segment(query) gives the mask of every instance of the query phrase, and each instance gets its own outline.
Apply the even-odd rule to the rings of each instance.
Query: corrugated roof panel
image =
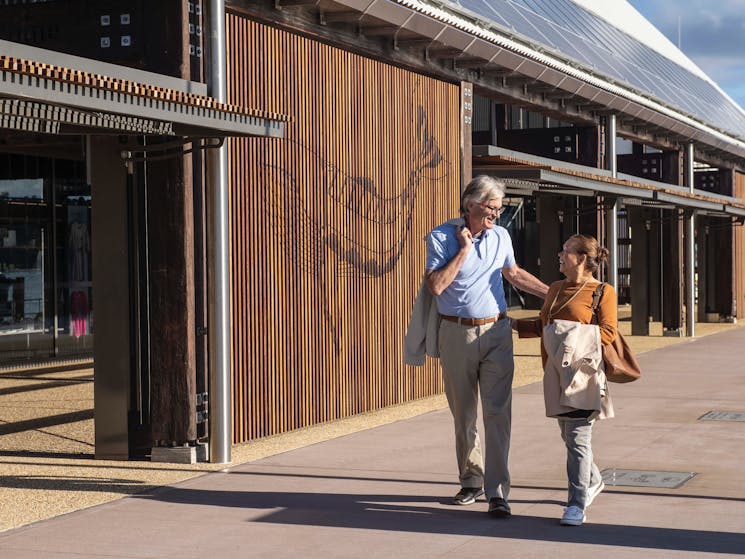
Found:
[[[741,139],[745,139],[745,113],[715,86],[597,15],[569,0],[462,0],[452,2],[495,24],[521,36],[526,41],[563,54],[568,60],[585,66],[595,73],[613,81],[625,84],[642,95],[649,96],[694,118]]]

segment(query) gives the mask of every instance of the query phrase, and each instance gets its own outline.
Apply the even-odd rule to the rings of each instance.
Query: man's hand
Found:
[[[473,245],[471,230],[464,226],[457,229],[456,236],[461,249],[456,254],[445,266],[437,270],[427,270],[426,275],[427,285],[431,293],[436,296],[440,295],[452,282],[456,276],[471,249]]]
[[[473,243],[472,233],[466,226],[462,226],[457,230],[456,237],[461,248],[463,250],[468,253],[472,247]]]

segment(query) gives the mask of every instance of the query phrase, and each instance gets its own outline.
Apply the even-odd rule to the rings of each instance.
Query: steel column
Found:
[[[689,337],[695,337],[695,312],[694,308],[695,304],[695,211],[690,210],[685,212],[685,276],[686,334]],[[694,144],[689,142],[686,146],[685,171],[686,184],[692,194],[694,191]]]
[[[689,142],[686,146],[685,167],[685,184],[689,189],[690,193],[694,193],[694,168],[693,164],[694,160],[694,144]]]
[[[685,285],[686,325],[686,334],[689,338],[695,336],[695,283],[695,211],[686,211],[685,216],[685,270],[686,274]]]
[[[607,207],[606,221],[607,223],[607,243],[609,252],[608,275],[607,281],[617,290],[618,286],[618,211],[619,203],[617,198],[613,198],[611,205]],[[607,117],[607,127],[606,134],[608,165],[612,178],[617,178],[616,133],[616,115],[614,114]]]
[[[230,342],[230,276],[228,184],[227,149],[224,144],[221,148],[208,151],[208,233],[212,238],[208,245],[208,328],[209,350],[209,420],[210,430],[209,443],[210,463],[229,463],[231,456]],[[227,98],[225,8],[224,0],[210,0],[210,43],[209,94],[223,104]]]

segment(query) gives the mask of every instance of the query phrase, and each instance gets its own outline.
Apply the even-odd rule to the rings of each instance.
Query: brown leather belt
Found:
[[[488,324],[500,320],[507,318],[507,313],[500,313],[497,317],[477,318],[465,318],[452,316],[442,315],[441,316],[442,319],[464,325],[471,326],[478,326]]]

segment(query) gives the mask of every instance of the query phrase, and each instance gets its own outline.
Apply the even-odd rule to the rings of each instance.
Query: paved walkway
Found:
[[[514,391],[513,448],[511,455],[513,518],[504,521],[487,517],[485,501],[466,508],[447,504],[456,490],[451,421],[447,411],[438,411],[302,448],[160,489],[0,533],[0,558],[204,558],[221,559],[253,557],[334,558],[443,557],[590,558],[745,557],[745,422],[698,420],[709,411],[745,412],[745,329],[737,329],[643,354],[640,359],[646,375],[638,383],[613,387],[618,418],[597,424],[594,445],[600,469],[656,470],[697,473],[692,479],[677,489],[609,486],[590,509],[588,522],[580,528],[558,526],[565,492],[564,453],[555,421],[544,418],[540,384],[533,384]]]

